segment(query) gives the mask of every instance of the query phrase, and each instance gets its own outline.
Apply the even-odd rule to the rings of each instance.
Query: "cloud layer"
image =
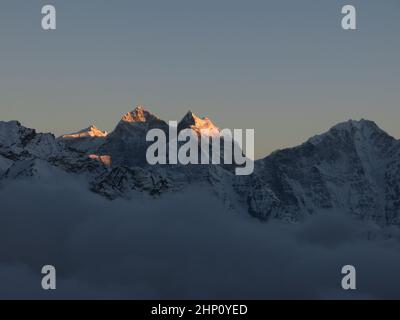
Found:
[[[400,269],[399,243],[396,229],[385,231],[390,237],[370,223],[355,221],[338,213],[320,214],[301,225],[288,225],[276,222],[265,224],[253,219],[244,212],[229,212],[211,195],[200,188],[150,201],[144,197],[129,201],[121,200],[110,202],[80,187],[78,183],[72,181],[61,184],[51,183],[15,183],[0,188],[0,298],[63,298],[186,299],[190,298],[211,299],[346,298],[400,298],[400,280],[397,274]],[[341,267],[349,263],[357,268],[357,290],[349,293],[341,289]],[[41,267],[48,263],[57,268],[57,291],[46,292],[41,289]]]

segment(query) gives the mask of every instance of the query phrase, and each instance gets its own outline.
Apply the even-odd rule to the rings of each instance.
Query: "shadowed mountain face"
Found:
[[[255,172],[250,176],[235,177],[230,170],[221,166],[210,165],[174,166],[148,166],[145,155],[149,144],[145,141],[148,130],[155,128],[168,132],[168,124],[140,106],[123,117],[113,132],[108,135],[94,127],[56,139],[50,134],[38,134],[34,130],[25,128],[17,122],[0,122],[0,170],[1,180],[16,179],[50,179],[54,172],[61,172],[66,175],[74,175],[86,182],[92,191],[110,199],[122,197],[128,199],[141,192],[158,197],[167,192],[176,192],[194,185],[203,185],[211,189],[228,208],[244,208],[253,216],[261,220],[278,219],[294,222],[298,222],[322,211],[338,211],[383,225],[400,225],[400,143],[380,129],[374,122],[364,120],[346,122],[337,125],[324,134],[313,137],[298,147],[278,151],[255,163]],[[190,112],[179,123],[178,130],[186,128],[211,130],[213,134],[219,130],[208,118],[201,119]],[[111,158],[111,164],[103,165],[100,156]]]
[[[109,155],[114,166],[125,166],[129,167],[136,166],[144,166],[147,164],[146,157],[146,150],[152,142],[146,142],[146,135],[149,130],[154,129],[160,129],[168,133],[168,127],[167,123],[157,117],[144,109],[143,107],[137,107],[135,110],[124,115],[113,132],[107,136],[104,143],[99,149],[98,153]]]
[[[400,146],[399,142],[377,127],[374,122],[362,120],[358,121],[351,121],[337,125],[326,133],[312,138],[301,146],[276,152],[264,159],[257,162],[255,174],[250,178],[248,200],[250,213],[263,219],[274,217],[296,220],[302,219],[309,214],[314,214],[321,210],[335,209],[347,212],[358,217],[376,221],[382,224],[398,224],[399,204],[399,186]]]

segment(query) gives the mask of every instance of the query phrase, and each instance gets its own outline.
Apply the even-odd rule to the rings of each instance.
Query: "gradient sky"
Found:
[[[103,1],[99,0],[0,0],[0,120],[19,120],[26,126],[53,132],[57,135],[81,129],[93,123],[102,129],[112,130],[122,115],[133,108],[137,97],[154,113],[166,120],[179,120],[189,108],[201,116],[208,116],[221,128],[254,128],[256,132],[256,155],[263,156],[276,149],[295,145],[343,120],[365,118],[373,120],[395,137],[400,138],[400,0],[300,0],[240,0],[148,0],[144,1],[128,0]],[[358,31],[341,30],[341,7],[346,4],[354,4],[358,11]],[[47,32],[41,30],[41,7],[46,4],[54,4],[57,9],[57,31]]]

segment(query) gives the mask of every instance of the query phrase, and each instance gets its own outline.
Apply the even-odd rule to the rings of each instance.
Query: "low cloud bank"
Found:
[[[147,199],[109,201],[89,192],[72,181],[63,183],[13,183],[0,188],[0,298],[60,298],[187,299],[192,298],[209,299],[348,298],[400,298],[400,279],[397,275],[400,268],[400,248],[397,229],[389,230],[393,237],[374,236],[382,233],[375,225],[365,222],[357,222],[338,213],[316,215],[302,225],[288,225],[277,222],[261,223],[242,212],[227,212],[220,202],[205,190],[197,189],[151,201]],[[357,291],[348,292],[341,290],[341,267],[349,263],[357,268]],[[41,267],[48,263],[57,268],[57,291],[46,292],[41,289]]]

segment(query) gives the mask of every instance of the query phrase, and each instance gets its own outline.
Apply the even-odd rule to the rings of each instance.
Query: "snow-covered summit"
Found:
[[[108,133],[99,129],[94,125],[89,126],[89,127],[74,133],[62,135],[58,140],[63,142],[66,146],[72,150],[85,153],[90,154],[96,153],[99,148],[105,141],[105,139],[108,135]]]
[[[146,123],[151,122],[149,123],[155,122],[159,122],[163,121],[158,118],[158,117],[147,110],[146,110],[144,106],[140,105],[138,105],[133,111],[129,112],[123,116],[121,120],[122,122],[133,123]]]
[[[372,139],[383,136],[391,140],[396,140],[391,137],[384,131],[373,121],[362,119],[358,121],[356,120],[351,120],[344,122],[338,124],[334,126],[327,132],[313,137],[307,141],[314,144],[320,143],[323,139],[328,138],[348,138],[356,140],[367,140]]]
[[[25,144],[29,142],[36,134],[35,130],[26,128],[22,126],[20,122],[16,121],[7,121],[9,122],[0,121],[0,144],[3,146],[9,146],[20,147]]]
[[[194,130],[197,134],[201,134],[211,136],[217,136],[220,134],[220,130],[210,119],[206,117],[202,118],[199,117],[191,111],[189,111],[178,124],[178,131],[180,131],[184,129],[190,129]]]
[[[400,146],[398,141],[379,128],[374,122],[366,120],[355,121],[351,120],[336,125],[326,132],[310,139],[305,143],[297,147],[276,151],[269,156],[257,162],[254,176],[249,178],[248,187],[251,195],[250,212],[256,216],[263,218],[279,217],[291,220],[301,220],[308,215],[325,210],[334,210],[348,213],[362,219],[373,220],[383,224],[400,224],[400,202],[394,199],[400,199]]]
[[[124,115],[116,127],[115,130],[105,137],[105,141],[98,150],[98,154],[111,156],[110,157],[113,164],[129,166],[137,165],[142,166],[147,164],[146,157],[146,151],[149,144],[146,140],[147,132],[152,129],[160,129],[168,133],[168,124],[155,115],[144,109],[144,106],[137,106],[134,110]]]
[[[7,122],[0,122],[0,154],[6,155],[16,158],[20,156],[35,156],[41,158],[47,158],[51,156],[54,156],[60,152],[61,148],[52,134],[48,133],[38,133],[33,129],[27,128],[21,125],[21,123],[17,121],[11,121]]]
[[[69,134],[66,134],[60,137],[63,139],[73,139],[91,137],[105,137],[108,135],[107,131],[103,131],[99,129],[94,125],[92,125],[87,128],[81,130],[77,132]]]

